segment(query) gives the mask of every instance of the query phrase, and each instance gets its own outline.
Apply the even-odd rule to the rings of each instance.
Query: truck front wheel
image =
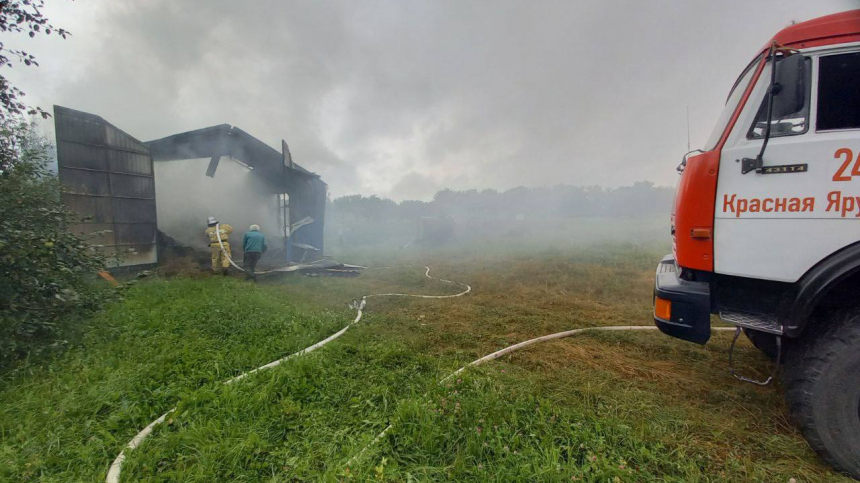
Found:
[[[806,334],[791,347],[785,366],[786,398],[791,412],[811,447],[826,461],[839,470],[860,480],[860,307],[837,313],[831,318],[818,326],[820,332]]]

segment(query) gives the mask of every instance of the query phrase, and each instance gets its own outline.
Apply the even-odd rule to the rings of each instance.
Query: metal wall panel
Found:
[[[66,189],[63,198],[68,207],[83,216],[82,223],[69,227],[73,232],[92,236],[90,243],[100,245],[116,267],[157,263],[156,231],[157,227],[152,159],[146,145],[95,115],[56,106],[54,110],[59,177]]]
[[[130,175],[115,173],[111,173],[109,177],[111,190],[115,197],[141,198],[150,200],[155,199],[154,178],[138,175]]]
[[[134,152],[148,156],[150,155],[149,148],[143,143],[115,127],[109,124],[105,124],[105,137],[106,143],[116,150]]]
[[[83,195],[98,196],[110,196],[109,173],[105,171],[87,170],[71,168],[63,166],[59,168],[59,174],[63,182],[68,193]]]
[[[112,200],[110,197],[97,197],[64,193],[61,197],[68,207],[82,216],[84,223],[114,223]]]
[[[55,106],[55,122],[57,141],[71,141],[78,144],[97,146],[103,146],[105,143],[105,124],[104,120],[97,116],[65,108],[59,106]]]
[[[108,152],[108,159],[111,165],[113,172],[120,173],[139,174],[153,176],[153,170],[152,161],[149,155],[147,155],[125,151],[116,151],[112,150]]]
[[[139,223],[135,224],[116,224],[117,230],[115,236],[117,245],[133,245],[142,242],[147,242],[151,244],[156,242],[156,231],[154,225],[147,223]]]
[[[81,236],[88,236],[91,244],[95,245],[112,246],[116,245],[113,229],[113,224],[105,223],[83,223],[71,225],[68,229],[72,233]]]
[[[58,139],[57,148],[58,158],[64,159],[64,166],[70,167],[85,168],[100,170],[108,170],[107,154],[105,150],[95,146],[79,144]]]
[[[113,198],[114,216],[114,223],[144,223],[156,225],[156,207],[152,200],[146,200],[126,198]]]

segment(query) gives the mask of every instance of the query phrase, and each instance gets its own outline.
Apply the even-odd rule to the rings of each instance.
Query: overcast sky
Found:
[[[476,189],[560,184],[617,186],[647,179],[667,186],[675,183],[675,168],[687,145],[686,109],[689,105],[692,147],[703,145],[737,75],[772,35],[792,22],[859,7],[860,0],[543,1],[523,0],[391,1],[79,0],[48,0],[46,12],[52,22],[73,32],[65,42],[54,35],[45,38],[5,37],[6,46],[24,48],[37,56],[41,68],[15,67],[7,76],[27,92],[29,102],[47,109],[56,104],[98,114],[142,141],[222,123],[238,126],[279,150],[281,138],[287,139],[296,162],[322,175],[334,196],[357,193],[404,199],[429,199],[439,188]]]

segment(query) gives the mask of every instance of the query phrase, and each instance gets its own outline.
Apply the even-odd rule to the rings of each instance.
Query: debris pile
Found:
[[[363,266],[346,264],[328,259],[321,259],[314,262],[295,264],[273,269],[265,273],[284,273],[297,272],[309,276],[313,276],[326,275],[331,276],[354,277],[359,275],[361,269],[368,268]]]

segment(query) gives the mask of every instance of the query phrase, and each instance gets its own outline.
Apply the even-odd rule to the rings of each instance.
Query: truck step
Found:
[[[742,327],[773,334],[780,335],[784,334],[784,329],[777,319],[774,315],[762,314],[732,309],[724,309],[719,312],[720,318],[726,322]]]

